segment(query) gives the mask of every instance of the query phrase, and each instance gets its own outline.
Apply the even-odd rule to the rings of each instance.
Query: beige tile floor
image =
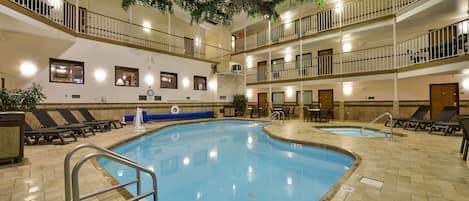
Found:
[[[358,138],[339,136],[329,134],[313,128],[322,124],[291,120],[283,123],[275,122],[265,128],[272,135],[293,140],[327,144],[343,148],[357,153],[362,159],[361,164],[343,184],[354,188],[353,193],[341,189],[332,200],[344,200],[348,201],[363,200],[391,200],[395,201],[418,200],[438,201],[443,200],[469,200],[469,169],[467,164],[460,159],[459,151],[460,137],[448,137],[411,132],[398,129],[397,131],[408,135],[408,137],[396,138],[395,140]],[[0,201],[28,201],[33,200],[64,201],[64,183],[63,158],[71,148],[83,143],[92,143],[105,147],[109,147],[115,144],[143,134],[134,132],[131,126],[127,127],[87,138],[79,138],[78,142],[66,145],[38,145],[25,147],[25,159],[23,163],[15,165],[0,165]],[[89,163],[82,168],[82,176],[80,181],[83,194],[110,185],[110,179],[94,166]],[[380,189],[358,182],[363,176],[383,181],[385,185]],[[112,192],[89,200],[126,200],[117,192]],[[162,122],[146,125],[149,130],[160,128],[170,124],[195,121],[181,121],[179,122]],[[364,124],[349,122],[334,122],[333,125],[348,125],[359,126]],[[77,155],[74,160],[85,155],[90,150],[85,150]],[[374,125],[376,129],[382,125]]]

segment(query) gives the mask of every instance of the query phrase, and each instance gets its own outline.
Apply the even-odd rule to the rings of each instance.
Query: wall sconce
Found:
[[[152,27],[151,28],[151,23],[148,21],[144,21],[142,25],[143,27],[144,32],[149,33],[150,32]]]
[[[287,87],[286,93],[287,97],[292,97],[293,95],[293,89],[291,87]]]
[[[215,90],[217,88],[217,84],[216,80],[213,80],[209,82],[209,88],[213,90]]]
[[[350,52],[352,49],[352,44],[348,42],[346,43],[344,43],[343,46],[343,52]]]
[[[26,61],[21,64],[20,69],[21,74],[26,77],[30,77],[36,74],[38,70],[38,66],[33,63],[28,61]]]
[[[183,87],[187,88],[188,87],[189,87],[190,82],[188,78],[184,78],[182,81]]]
[[[107,75],[105,71],[101,69],[97,69],[96,71],[95,69],[94,75],[95,79],[99,82],[102,82],[106,79]]]
[[[150,87],[152,86],[154,82],[154,78],[153,75],[149,74],[145,76],[145,80],[146,84]]]
[[[343,85],[343,94],[347,96],[351,95],[353,90],[352,83],[350,82],[344,82]]]

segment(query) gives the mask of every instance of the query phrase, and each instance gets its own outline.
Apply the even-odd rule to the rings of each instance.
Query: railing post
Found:
[[[80,21],[79,16],[79,0],[75,0],[75,32],[77,32],[78,34],[79,30],[79,19]]]

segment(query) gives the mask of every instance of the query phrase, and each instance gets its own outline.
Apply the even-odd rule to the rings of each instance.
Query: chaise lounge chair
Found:
[[[47,112],[46,110],[41,109],[37,109],[32,112],[35,117],[36,115],[36,117],[45,128],[49,128],[66,129],[72,130],[75,133],[80,134],[84,137],[87,137],[87,133],[92,133],[90,134],[95,135],[95,133],[93,129],[89,126],[84,124],[74,124],[58,125],[54,120]]]
[[[86,120],[86,122],[108,122],[114,126],[114,128],[123,128],[123,126],[120,120],[96,120],[88,110],[84,108],[79,108],[81,109],[78,109],[81,114]]]
[[[461,145],[460,149],[460,153],[463,154],[463,158],[462,158],[465,162],[467,159],[467,158],[469,147],[469,116],[459,116],[459,122],[462,128],[463,132],[463,136]]]
[[[50,142],[54,140],[55,139],[59,139],[63,145],[64,145],[70,142],[74,142],[77,141],[77,137],[75,135],[72,130],[66,129],[45,128],[33,129],[32,129],[30,125],[26,123],[25,122],[24,128],[25,126],[24,136],[25,134],[25,141],[29,144],[38,144],[41,138],[43,137],[44,141]],[[65,138],[68,137],[72,137],[74,141],[66,141]],[[35,140],[32,143],[31,140]]]
[[[106,121],[85,122],[80,122],[72,113],[69,109],[56,109],[69,124],[84,124],[89,126],[93,128],[94,130],[98,130],[102,132],[106,131],[111,129],[111,125],[110,122]]]
[[[457,114],[458,107],[452,106],[445,106],[435,119],[431,120],[412,120],[414,119],[409,120],[404,129],[417,131],[418,130],[427,130],[428,127],[431,127],[438,122],[439,123],[441,124],[443,122],[449,123],[452,117],[456,114]]]
[[[410,118],[393,118],[393,120],[392,125],[395,127],[405,127],[408,121],[413,120],[423,120],[430,109],[430,106],[425,105],[421,105],[412,115]],[[385,122],[385,126],[387,126],[389,127],[390,120],[388,120]]]

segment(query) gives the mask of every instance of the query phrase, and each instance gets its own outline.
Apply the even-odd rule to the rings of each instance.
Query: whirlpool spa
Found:
[[[280,141],[270,137],[262,130],[266,123],[261,122],[225,120],[208,122],[176,125],[162,129],[113,148],[113,150],[135,161],[156,173],[158,180],[158,201],[189,201],[193,200],[220,201],[317,201],[323,198],[354,163],[355,159],[352,155],[330,149]],[[99,162],[118,182],[125,182],[135,178],[136,171],[102,158]],[[143,175],[142,192],[151,190],[151,178],[147,175]],[[136,195],[136,186],[130,186],[126,188],[132,194]]]

